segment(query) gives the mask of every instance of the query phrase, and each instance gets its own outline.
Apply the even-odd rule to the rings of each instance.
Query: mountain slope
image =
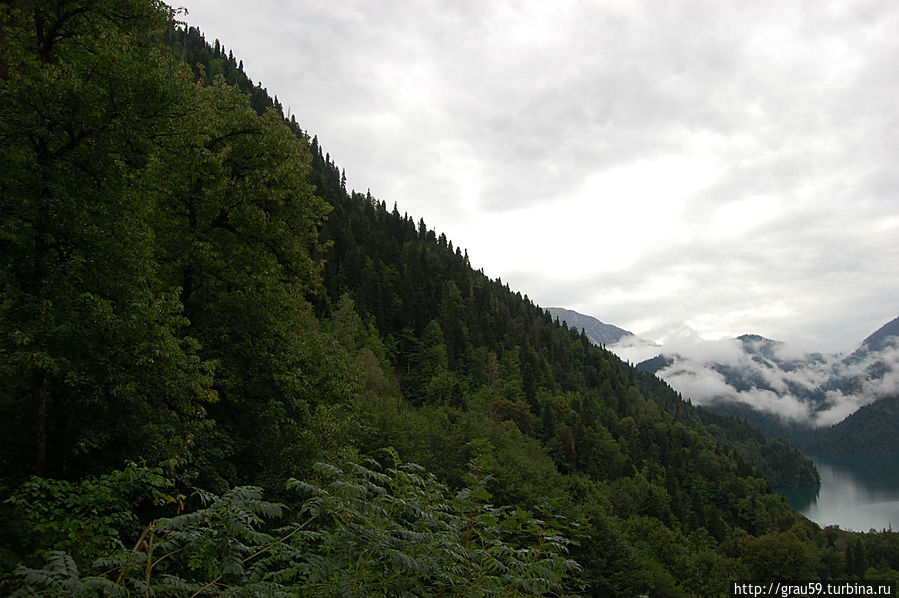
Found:
[[[890,347],[895,346],[897,337],[899,339],[899,316],[880,328],[864,340],[861,345],[860,350],[872,352],[882,351]]]
[[[750,523],[735,502],[743,492],[755,493],[768,487],[733,449],[719,444],[705,432],[700,413],[654,376],[638,372],[607,351],[594,346],[583,333],[558,326],[551,315],[502,283],[471,269],[467,259],[448,239],[370,195],[346,191],[340,172],[314,138],[310,140],[313,184],[333,209],[321,232],[324,262],[322,286],[312,300],[323,318],[335,317],[341,305],[352,305],[371,334],[377,335],[401,396],[374,396],[367,401],[366,432],[357,441],[359,447],[395,446],[405,458],[419,462],[454,485],[462,481],[473,444],[487,440],[496,469],[490,490],[498,502],[529,505],[575,483],[586,496],[596,526],[588,532],[604,540],[586,543],[576,556],[589,571],[590,583],[615,595],[651,587],[640,580],[655,564],[639,562],[641,532],[630,535],[624,522],[630,517],[651,516],[655,528],[713,526],[716,541],[725,538],[731,526],[775,530],[792,518],[773,495],[754,504],[769,512]],[[710,483],[718,497],[716,504],[708,503]],[[629,571],[616,582],[616,571]],[[598,507],[608,499],[612,508]]]
[[[568,327],[577,331],[582,330],[593,343],[599,345],[608,345],[613,344],[628,336],[632,336],[632,333],[613,325],[604,323],[596,318],[579,313],[575,311],[559,307],[550,307],[545,309],[554,317],[567,324]]]
[[[716,411],[745,418],[771,437],[784,437],[798,446],[811,450],[841,451],[850,446],[864,446],[866,451],[883,452],[893,445],[882,435],[867,436],[848,443],[822,431],[845,419],[861,407],[895,396],[899,388],[895,373],[899,368],[899,318],[883,326],[863,341],[857,350],[848,355],[795,352],[785,344],[755,335],[746,335],[731,340],[708,342],[700,347],[687,347],[676,352],[666,352],[638,364],[638,368],[656,373],[694,401]],[[899,422],[888,419],[883,428],[899,432]],[[826,445],[827,438],[834,438],[834,445]]]
[[[820,430],[807,446],[809,451],[825,453],[854,453],[899,454],[899,396],[882,398],[871,404],[862,407],[841,422],[829,428]]]
[[[734,448],[715,442],[706,427],[714,424],[658,378],[629,366],[609,352],[593,346],[584,333],[561,329],[546,312],[499,281],[471,269],[467,258],[448,239],[370,195],[346,191],[340,171],[314,138],[309,142],[312,158],[311,181],[333,210],[322,230],[323,285],[312,299],[321,318],[341,321],[351,304],[358,315],[347,343],[358,351],[356,363],[364,364],[365,395],[364,428],[355,445],[369,450],[390,444],[455,485],[464,474],[459,464],[478,454],[491,469],[493,501],[527,508],[550,499],[568,516],[585,521],[580,544],[571,554],[583,567],[589,595],[701,595],[726,594],[730,586],[721,580],[749,577],[841,576],[838,563],[812,571],[822,538],[783,503]],[[789,554],[771,560],[771,546],[790,545]],[[769,463],[779,459],[776,448],[768,453]],[[684,571],[702,569],[706,575],[684,575]]]

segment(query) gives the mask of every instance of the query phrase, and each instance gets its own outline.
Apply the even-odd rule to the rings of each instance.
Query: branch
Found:
[[[136,543],[124,565],[122,566],[120,574],[116,581],[116,585],[122,585],[126,572],[133,562],[133,556],[136,551],[140,549],[148,533],[152,532],[154,526],[151,522],[143,531]]]
[[[312,516],[289,533],[283,537],[272,542],[268,545],[242,560],[243,564],[251,560],[268,551],[275,546],[287,540],[299,532],[307,525],[313,521],[315,517]],[[225,575],[224,573],[210,581],[189,597],[195,598],[206,590],[219,582]]]

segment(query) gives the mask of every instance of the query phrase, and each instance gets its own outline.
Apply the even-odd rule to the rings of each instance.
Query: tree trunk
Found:
[[[34,255],[31,293],[35,308],[35,315],[39,322],[38,327],[43,328],[47,307],[44,302],[44,289],[49,270],[50,240],[48,236],[48,228],[50,224],[50,205],[51,193],[46,183],[41,190],[34,234]],[[42,476],[46,473],[47,415],[48,374],[42,365],[35,363],[32,367],[32,376],[30,397],[31,403],[32,461],[33,474]],[[50,164],[49,153],[43,143],[38,145],[38,156],[44,165]],[[50,178],[45,173],[44,182]],[[38,351],[45,348],[40,346],[39,340]]]
[[[47,438],[46,419],[47,373],[38,368],[33,368],[31,392],[32,440],[32,471],[34,475],[41,476],[46,475],[46,442]]]

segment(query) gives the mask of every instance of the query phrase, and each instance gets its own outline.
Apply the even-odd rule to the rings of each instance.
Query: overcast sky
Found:
[[[543,305],[568,307],[655,340],[687,335],[710,339],[755,333],[822,351],[848,351],[899,312],[899,4],[893,0],[811,1],[541,1],[183,0],[187,21],[234,52],[251,78],[264,85],[347,173],[348,186],[388,202],[468,250],[472,264]]]

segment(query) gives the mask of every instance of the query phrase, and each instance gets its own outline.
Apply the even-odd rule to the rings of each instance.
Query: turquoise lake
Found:
[[[844,529],[859,531],[899,529],[899,455],[809,455],[820,473],[821,485],[795,488],[775,488],[795,510],[822,526],[837,525]]]

